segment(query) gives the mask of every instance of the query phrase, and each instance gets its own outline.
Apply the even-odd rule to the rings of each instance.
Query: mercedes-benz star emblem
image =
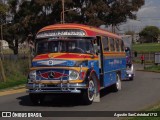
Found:
[[[55,74],[54,72],[50,72],[48,76],[50,77],[48,78],[54,78]]]
[[[49,60],[49,65],[53,65],[53,61],[51,60]]]

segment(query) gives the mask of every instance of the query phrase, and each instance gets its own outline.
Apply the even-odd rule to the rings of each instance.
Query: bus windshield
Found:
[[[80,39],[56,39],[48,38],[46,39],[38,40],[36,43],[36,54],[54,53],[59,53],[57,52],[64,53],[77,53],[88,54],[92,54],[94,53],[93,42],[92,44],[92,39],[82,39],[84,38]]]

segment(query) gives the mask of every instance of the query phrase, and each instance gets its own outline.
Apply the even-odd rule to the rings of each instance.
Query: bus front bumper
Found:
[[[40,84],[29,83],[27,84],[26,85],[27,90],[28,88],[27,92],[30,93],[81,93],[82,88],[83,89],[86,89],[87,87],[87,85],[83,83],[67,84],[55,84],[57,85],[53,84],[54,85]]]

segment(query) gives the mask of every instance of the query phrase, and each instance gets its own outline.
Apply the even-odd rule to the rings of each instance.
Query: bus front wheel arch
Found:
[[[92,104],[92,102],[100,102],[100,97],[99,93],[100,95],[98,88],[99,90],[98,85],[98,83],[97,78],[95,74],[96,73],[92,73],[88,78],[87,82],[86,80],[87,85],[87,89],[85,89],[83,90],[81,96],[82,94],[83,104],[88,105]]]

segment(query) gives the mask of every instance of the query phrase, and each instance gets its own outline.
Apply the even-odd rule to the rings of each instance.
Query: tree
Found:
[[[7,10],[7,5],[3,4],[2,0],[1,2],[0,0],[0,14],[5,14]]]
[[[41,6],[38,4],[36,4],[36,0],[27,1],[25,0],[17,1],[19,0],[9,0],[8,4],[10,9],[9,10],[8,12],[12,14],[13,17],[12,18],[11,24],[7,25],[6,23],[6,26],[4,30],[4,35],[5,41],[6,39],[9,44],[9,46],[13,51],[16,56],[18,53],[18,44],[24,42],[27,38],[30,32],[31,33],[36,33],[38,29],[39,29],[44,25],[42,21],[46,20],[45,19],[41,20],[42,17],[44,17],[43,12],[41,11],[43,6]],[[37,14],[42,13],[39,15]]]
[[[13,51],[16,56],[18,53],[18,45],[19,37],[21,36],[20,32],[19,32],[22,27],[21,26],[18,19],[19,15],[17,14],[18,12],[18,6],[19,2],[16,0],[9,0],[8,3],[8,5],[10,9],[9,8],[8,13],[11,13],[13,17],[12,22],[12,24],[11,25],[7,25],[7,24],[6,22],[4,29],[5,27],[4,32],[4,39],[7,40],[8,44],[9,42],[9,46]]]
[[[2,25],[4,23],[5,14],[7,10],[7,6],[0,1],[0,17],[1,19],[0,19],[0,25]],[[6,76],[5,76],[4,67],[3,67],[3,63],[2,63],[1,56],[0,56],[0,81],[2,80],[4,82],[6,81]],[[0,42],[0,47],[2,47],[1,42]],[[1,37],[2,38],[2,36]],[[1,27],[2,27],[2,26]],[[2,32],[2,31],[1,31]],[[2,35],[2,34],[1,34]],[[1,49],[1,48],[0,48]],[[1,51],[2,52],[2,51]]]
[[[149,43],[153,42],[151,43],[155,42],[158,42],[158,38],[160,34],[160,31],[158,27],[154,26],[148,26],[144,28],[139,34],[141,38],[141,40],[140,42],[144,43],[143,42]]]
[[[132,19],[136,19],[136,15],[135,12],[138,11],[141,6],[144,5],[144,0],[118,0],[111,5],[110,6],[110,10],[108,15],[105,19],[105,23],[111,25],[112,25],[113,29],[114,29],[115,29],[115,25],[116,26],[127,21],[128,18]],[[114,33],[115,30],[113,30]]]
[[[32,33],[34,36],[38,30],[43,27],[50,24],[60,23],[61,19],[62,5],[61,0],[29,0],[31,1],[23,0],[9,0],[8,5],[9,3],[9,12],[12,13],[13,18],[12,20],[12,24],[8,25],[8,26],[5,31],[4,35],[5,39],[9,42],[10,47],[14,52],[14,54],[18,54],[18,43],[23,41],[27,39],[28,34]],[[133,12],[138,10],[144,3],[144,0],[65,0],[65,22],[70,23],[80,23],[89,25],[94,26],[107,25],[111,25],[115,26],[127,20],[127,18],[135,18],[136,15]],[[72,9],[74,8],[78,9],[74,11],[70,10]]]
[[[109,25],[116,26],[120,24],[121,23],[126,22],[128,18],[132,19],[136,19],[136,15],[135,12],[138,11],[141,6],[144,5],[144,0],[83,0],[75,1],[77,0],[72,0],[72,4],[70,4],[66,6],[68,10],[69,9],[75,7],[79,9],[80,9],[80,14],[75,17],[76,19],[76,22],[90,25],[95,26],[99,26],[103,24],[105,25]],[[75,20],[75,19],[71,19],[74,20],[72,21],[69,19],[67,19],[67,22],[72,22]],[[68,13],[67,18],[68,18],[70,17]]]
[[[144,0],[77,0],[65,0],[65,10],[69,10],[74,8],[78,8],[77,9],[76,11],[71,11],[65,12],[65,18],[65,22],[70,23],[80,23],[89,25],[94,26],[99,26],[103,24],[106,25],[111,25],[115,26],[123,22],[126,22],[128,18],[135,19],[136,19],[136,15],[135,12],[138,11],[141,6],[144,5]],[[41,0],[39,1],[37,0],[37,2],[46,8],[50,8],[51,9],[51,13],[49,14],[50,18],[51,16],[54,17],[52,20],[56,19],[56,23],[58,21],[59,23],[60,19],[60,14],[62,10],[61,3],[61,1],[57,0],[49,0],[45,1]],[[55,8],[56,5],[56,10]],[[57,17],[58,15],[58,19]]]

